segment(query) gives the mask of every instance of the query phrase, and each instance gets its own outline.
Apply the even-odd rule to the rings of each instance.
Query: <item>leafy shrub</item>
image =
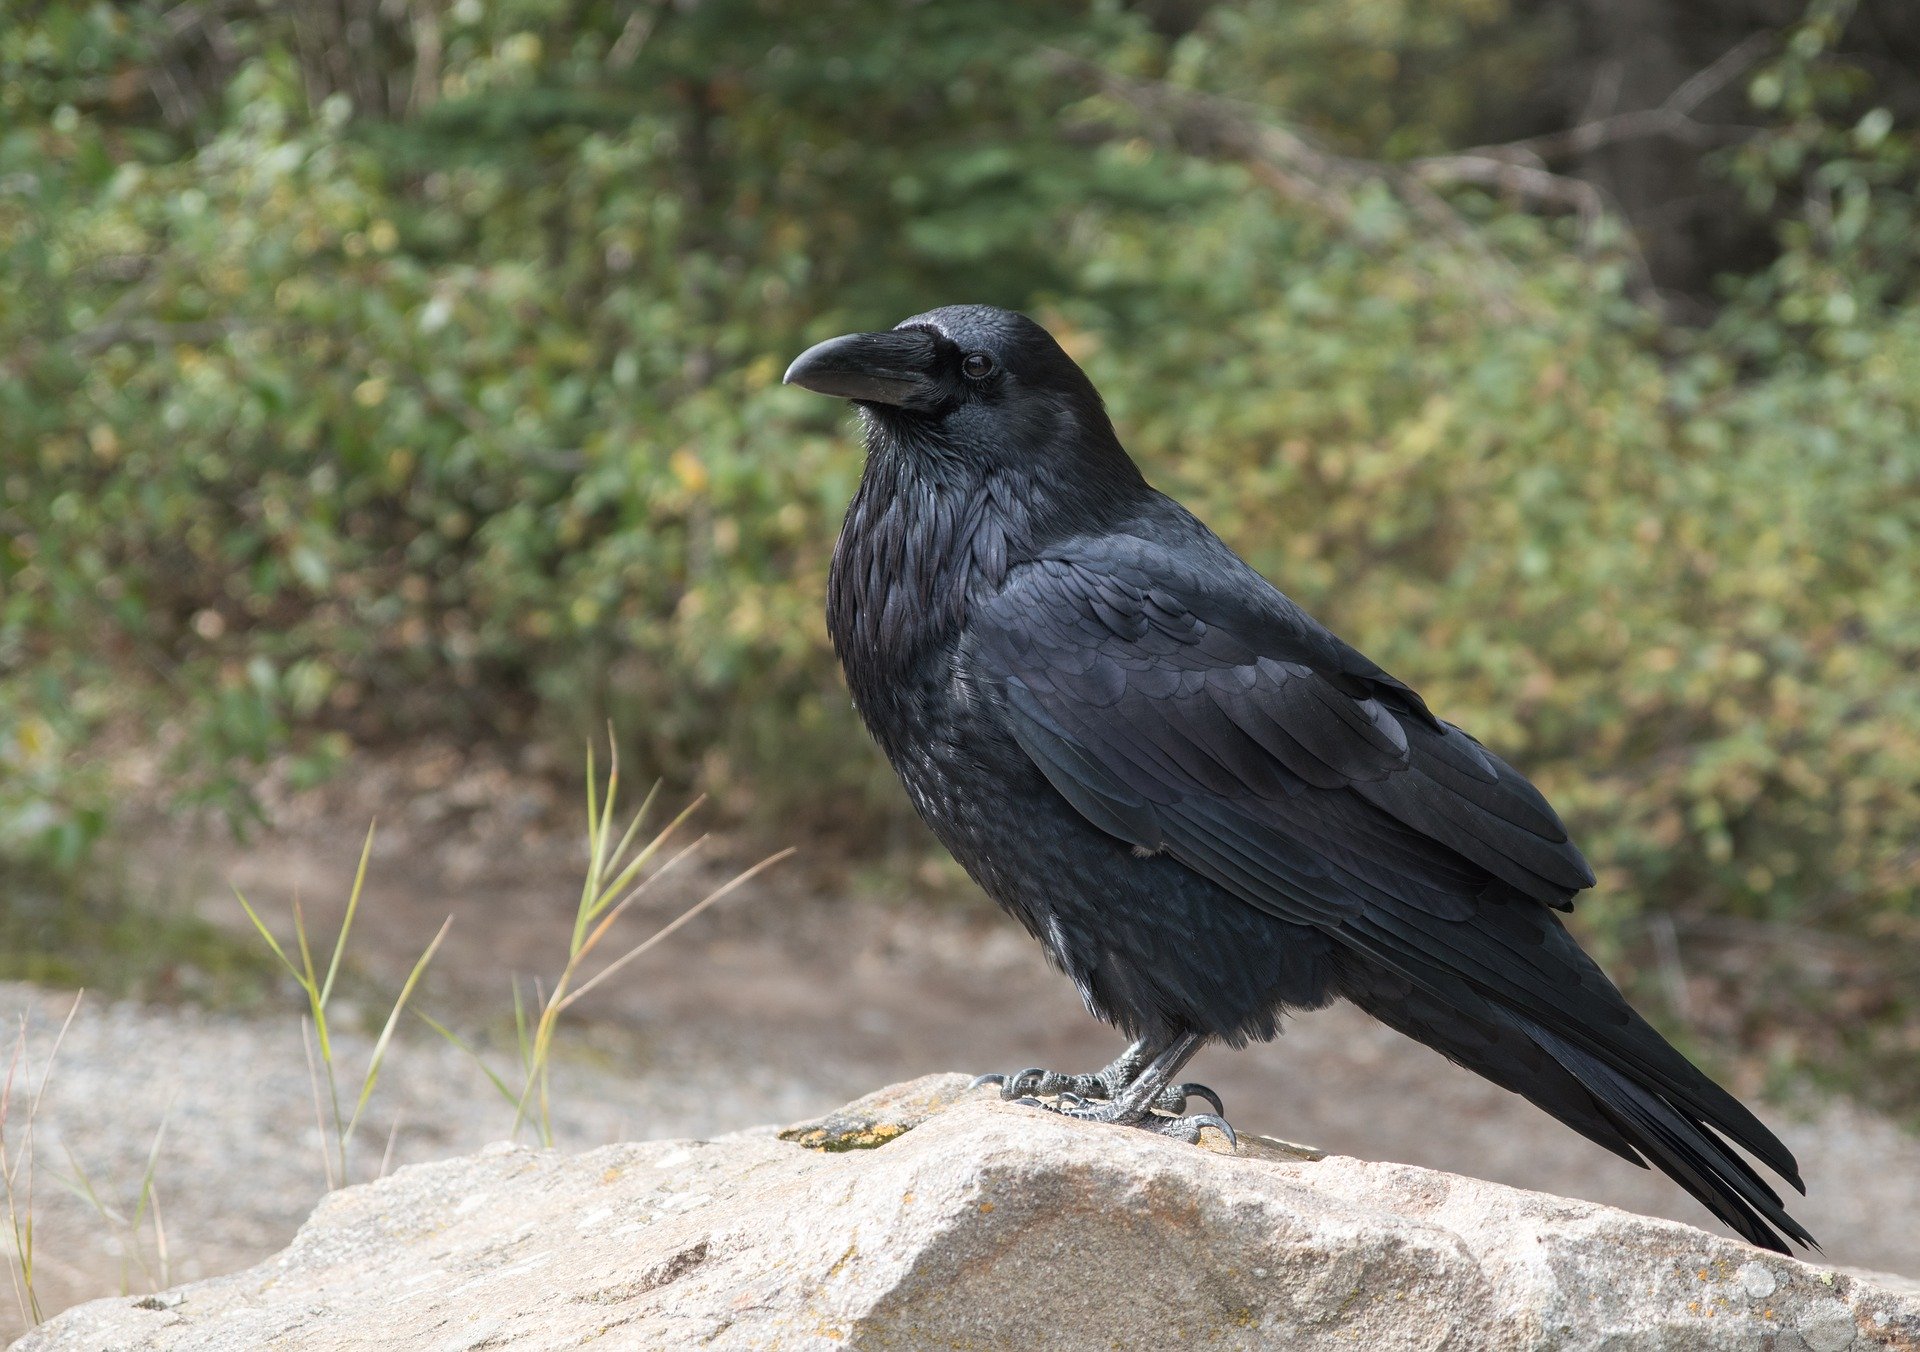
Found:
[[[1565,37],[1494,2],[1220,5],[1174,37],[1131,10],[997,4],[662,7],[636,20],[590,6],[526,1],[446,9],[426,81],[421,32],[382,109],[360,111],[308,69],[271,8],[235,21],[224,47],[182,56],[170,9],[50,5],[0,39],[0,263],[14,299],[0,319],[0,848],[73,858],[102,824],[110,731],[156,738],[182,796],[243,806],[252,764],[292,750],[317,775],[352,742],[428,729],[474,736],[579,736],[613,714],[644,771],[701,780],[735,811],[784,810],[858,838],[892,830],[903,810],[847,708],[818,615],[832,535],[860,465],[846,417],[777,385],[784,361],[808,341],[960,298],[1035,309],[1089,367],[1146,468],[1304,603],[1538,778],[1572,818],[1604,878],[1586,923],[1625,954],[1644,912],[1804,927],[1868,948],[1918,939],[1915,782],[1919,781],[1920,302],[1915,302],[1915,133],[1835,51],[1846,8],[1822,1],[1750,80],[1762,132],[1722,157],[1780,239],[1766,269],[1734,280],[1713,325],[1679,331],[1630,298],[1631,256],[1500,199],[1458,196],[1456,230],[1372,177],[1336,213],[1251,164],[1204,156],[1072,72],[1075,61],[1265,103],[1371,154],[1427,153],[1470,136]],[[126,94],[163,59],[207,82],[196,98]]]

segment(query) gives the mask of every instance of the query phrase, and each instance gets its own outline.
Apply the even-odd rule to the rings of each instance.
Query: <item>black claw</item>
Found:
[[[1051,1072],[1042,1067],[1028,1067],[1016,1073],[1006,1081],[1003,1090],[1003,1097],[1010,1098],[1022,1092],[1040,1092]]]
[[[1190,1098],[1200,1098],[1210,1103],[1217,1114],[1224,1113],[1224,1105],[1219,1095],[1207,1086],[1196,1083],[1184,1083],[1167,1087],[1156,1098],[1153,1105],[1156,1110],[1175,1116],[1183,1114]]]
[[[1237,1153],[1237,1135],[1231,1125],[1221,1116],[1214,1114],[1198,1114],[1178,1120],[1190,1127],[1193,1133],[1190,1140],[1197,1142],[1200,1129],[1205,1126],[1212,1126],[1224,1134],[1233,1148]]]
[[[1070,1092],[1059,1094],[1055,1103],[1046,1103],[1028,1094],[1011,1100],[1015,1105],[1040,1109],[1079,1120],[1134,1126],[1197,1145],[1202,1128],[1210,1126],[1222,1132],[1237,1153],[1237,1135],[1231,1125],[1219,1114],[1201,1114],[1182,1116],[1150,1113],[1142,1117],[1122,1119],[1109,1104],[1093,1105],[1079,1095]],[[1216,1097],[1202,1086],[1189,1086],[1196,1094],[1217,1102]]]
[[[1224,1114],[1224,1105],[1220,1096],[1208,1086],[1196,1083],[1185,1083],[1176,1087],[1184,1108],[1184,1100],[1188,1098],[1202,1098],[1213,1106],[1215,1116]]]
[[[1070,1075],[1033,1066],[1010,1074],[991,1073],[975,1077],[969,1087],[998,1086],[1002,1100],[1084,1121],[1139,1127],[1195,1145],[1204,1126],[1219,1129],[1237,1152],[1237,1136],[1224,1117],[1224,1104],[1215,1090],[1197,1083],[1166,1084],[1167,1077],[1190,1055],[1201,1039],[1191,1035],[1156,1053],[1149,1068],[1154,1080],[1144,1079],[1132,1055],[1139,1044],[1111,1066],[1095,1074]],[[1183,1116],[1189,1097],[1207,1101],[1214,1113]],[[1156,1094],[1146,1086],[1156,1081],[1161,1087]]]

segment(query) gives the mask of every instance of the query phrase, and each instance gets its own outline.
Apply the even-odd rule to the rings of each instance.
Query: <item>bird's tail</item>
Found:
[[[1464,982],[1435,981],[1445,992],[1356,956],[1349,959],[1340,983],[1343,994],[1371,1015],[1469,1069],[1522,1096],[1597,1143],[1639,1166],[1656,1165],[1747,1241],[1774,1251],[1789,1253],[1787,1238],[1814,1247],[1812,1236],[1786,1212],[1780,1197],[1723,1138],[1722,1132],[1750,1138],[1757,1122],[1720,1120],[1700,1092],[1680,1095],[1670,1089],[1678,1065],[1721,1098],[1732,1101],[1661,1039],[1664,1065],[1641,1067],[1636,1057],[1582,1044],[1525,1013],[1495,1002]],[[1789,1153],[1766,1132],[1767,1156],[1803,1192]],[[1641,1022],[1639,1031],[1656,1040],[1658,1035]]]

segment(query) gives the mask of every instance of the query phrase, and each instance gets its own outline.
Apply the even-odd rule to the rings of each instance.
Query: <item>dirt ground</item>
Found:
[[[585,1003],[564,1039],[555,1095],[557,1144],[573,1149],[620,1138],[705,1134],[820,1112],[885,1083],[937,1070],[1088,1069],[1110,1059],[1120,1039],[1090,1018],[1024,934],[985,903],[822,890],[805,860],[752,884],[641,958]],[[240,847],[215,835],[153,834],[135,854],[137,877],[225,925],[245,925],[230,886],[280,916],[297,890],[312,922],[329,934],[347,890],[370,808],[384,812],[354,947],[371,989],[389,993],[447,914],[456,920],[418,1002],[428,1012],[486,1043],[504,1069],[510,978],[558,971],[579,886],[581,847],[551,789],[449,752],[368,766],[328,791],[284,798],[272,829]],[[63,1046],[44,1112],[40,1153],[55,1174],[69,1148],[106,1190],[130,1193],[161,1119],[168,1123],[158,1162],[173,1279],[210,1275],[255,1261],[285,1242],[324,1186],[296,1002],[241,1017],[181,1008],[86,1004]],[[1221,1092],[1236,1126],[1363,1157],[1411,1162],[1712,1226],[1698,1206],[1659,1175],[1633,1169],[1533,1109],[1344,1006],[1301,1018],[1272,1046],[1203,1052],[1191,1074]],[[1857,1107],[1807,1099],[1756,1105],[1799,1155],[1811,1194],[1794,1208],[1837,1264],[1920,1275],[1920,1141]],[[395,1165],[472,1148],[506,1134],[512,1116],[477,1068],[421,1025],[410,1022],[382,1079],[352,1165],[355,1179],[378,1172],[390,1133]],[[48,1304],[144,1287],[148,1279],[96,1214],[46,1185],[41,1248]],[[635,941],[750,859],[722,844],[662,882],[652,908],[626,922]],[[42,1044],[70,996],[0,987],[0,1013],[30,1013]],[[347,1038],[350,1061],[369,1040]]]

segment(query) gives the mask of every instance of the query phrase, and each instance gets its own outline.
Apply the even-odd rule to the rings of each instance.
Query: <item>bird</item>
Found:
[[[1218,1094],[1177,1077],[1199,1047],[1270,1040],[1286,1019],[1342,1000],[1530,1102],[1633,1165],[1659,1167],[1748,1243],[1779,1252],[1815,1242],[1741,1150],[1805,1194],[1794,1155],[1748,1108],[1687,1060],[1631,1007],[1559,918],[1596,877],[1547,799],[1506,761],[1430,710],[1421,696],[1309,616],[1178,502],[1152,488],[1122,444],[1092,381],[1039,322],[996,306],[955,305],[813,345],[791,362],[783,383],[852,402],[864,430],[865,462],[828,570],[826,624],[857,711],[934,836],[1075,984],[1088,1010],[1132,1039],[1110,1066],[1087,1074],[1035,1069],[980,1077],[1010,1099],[1080,1119],[1144,1128],[1193,1143],[1208,1126],[1233,1136]]]

